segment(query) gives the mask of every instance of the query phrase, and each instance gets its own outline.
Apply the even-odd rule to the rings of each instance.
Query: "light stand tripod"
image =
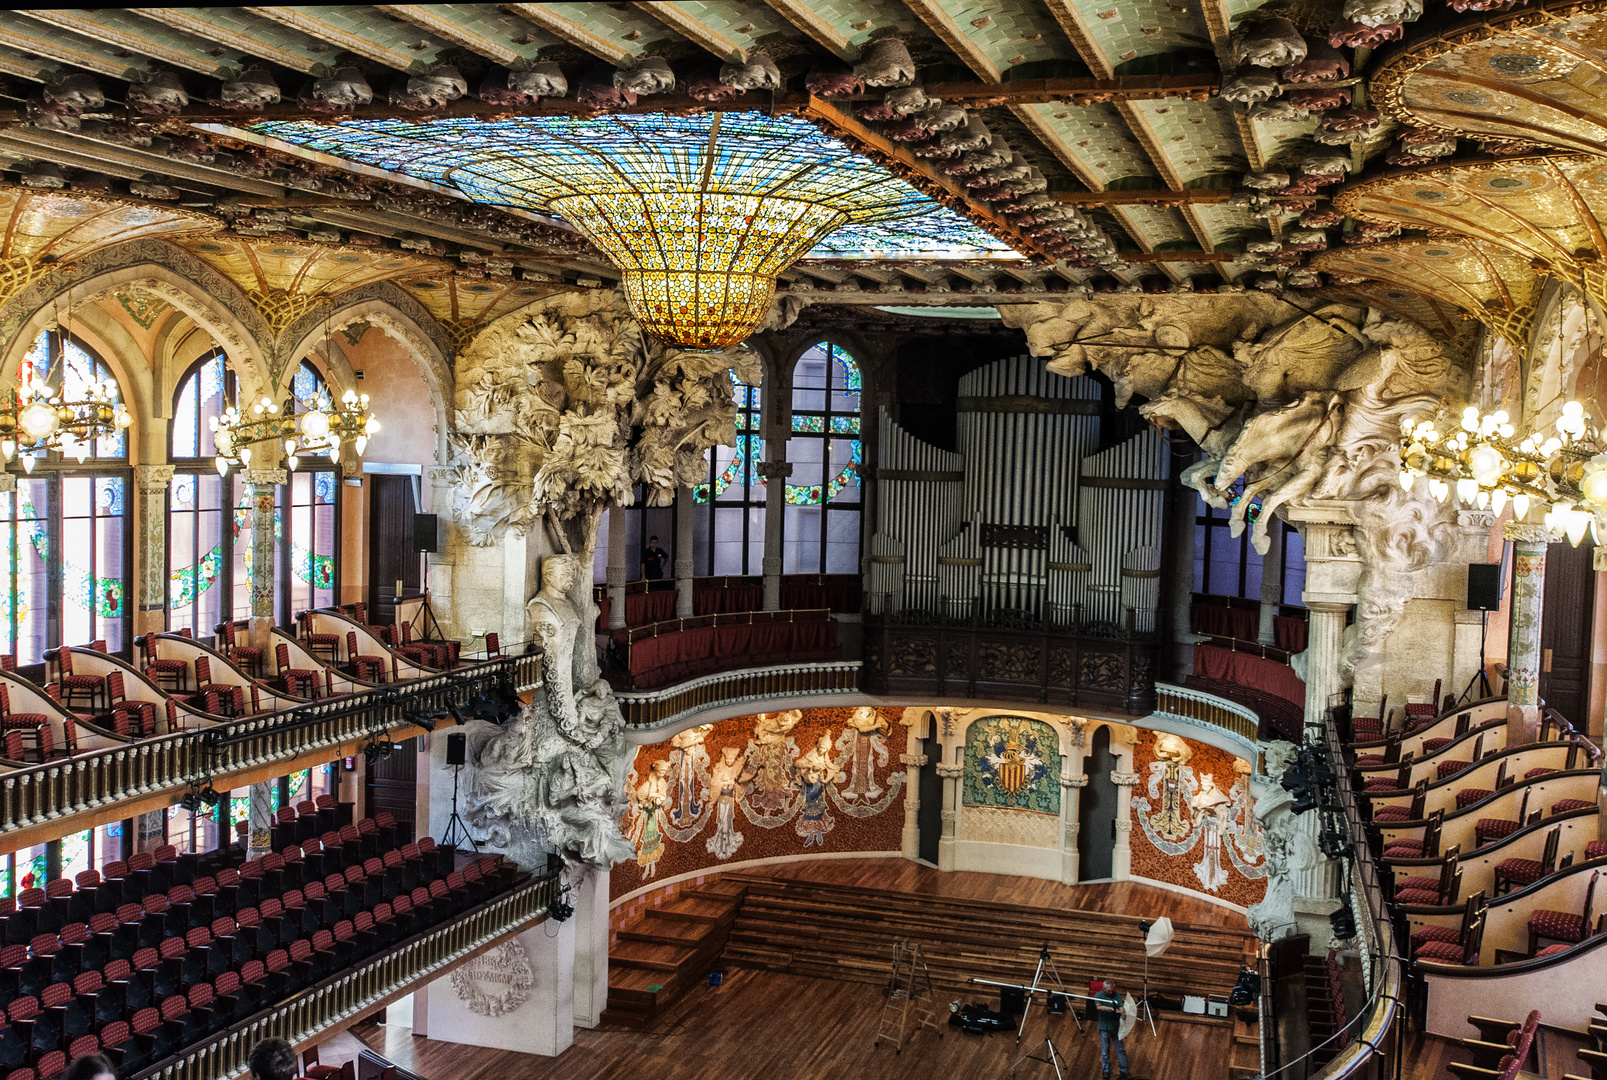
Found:
[[[1148,969],[1149,951],[1147,946],[1145,950],[1143,973],[1143,985],[1142,1008],[1152,1030],[1152,1036],[1159,1037],[1149,999],[1147,973]],[[1145,922],[1140,922],[1141,931],[1147,935],[1152,924]]]
[[[1025,1000],[1017,1036],[1018,1047],[1022,1040],[1033,1000],[1040,993],[1045,995],[1046,1015],[1058,1015],[1054,1007],[1054,998],[1059,998],[1066,1003],[1079,1032],[1083,1029],[1074,1009],[1069,1008],[1070,999],[1083,995],[1075,995],[1066,990],[1045,942],[1041,947],[1032,982],[1027,986],[990,980],[973,978],[969,980],[972,984],[989,985],[1025,991]],[[1023,1061],[1032,1060],[1051,1064],[1058,1080],[1065,1080],[1062,1065],[1066,1062],[1054,1044],[1046,1022],[1045,1034],[1041,1044],[1032,1045],[1013,1062],[1011,1068],[1012,1076]],[[1046,987],[1043,982],[1046,974],[1053,980],[1053,989]],[[1034,1052],[1040,1049],[1046,1051],[1046,1056],[1039,1056]]]
[[[452,765],[454,772],[454,787],[452,799],[452,809],[448,825],[441,841],[441,846],[460,846],[458,836],[465,840],[478,855],[479,850],[476,842],[467,829],[458,811],[458,793],[462,762]]]
[[[1488,610],[1481,610],[1481,633],[1479,663],[1476,673],[1471,677],[1467,686],[1457,700],[1459,704],[1471,694],[1475,685],[1479,686],[1483,699],[1493,696],[1492,689],[1487,676],[1485,656]]]

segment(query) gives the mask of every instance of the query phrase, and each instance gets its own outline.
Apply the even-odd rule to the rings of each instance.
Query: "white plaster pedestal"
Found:
[[[571,888],[569,900],[576,912],[572,920],[574,937],[573,978],[573,1024],[584,1029],[597,1028],[607,1003],[610,922],[609,917],[609,871],[592,869],[583,880]]]
[[[573,969],[576,949],[576,918],[560,924],[546,921],[512,939],[523,951],[532,975],[527,998],[497,1015],[471,1009],[449,975],[436,980],[419,993],[426,1007],[425,1036],[438,1041],[494,1048],[549,1057],[559,1055],[573,1043],[574,1019]],[[483,975],[474,984],[492,998],[507,989],[505,970],[481,968]],[[415,1005],[415,1033],[420,1028],[417,999]]]

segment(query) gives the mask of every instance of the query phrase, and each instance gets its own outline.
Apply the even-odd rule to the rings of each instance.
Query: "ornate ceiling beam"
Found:
[[[973,108],[981,108],[1054,102],[1077,105],[1177,98],[1205,101],[1216,94],[1219,84],[1218,76],[1202,74],[1148,75],[1090,78],[1013,79],[1004,84],[970,83],[931,83],[924,88],[928,95],[942,98],[946,102]]]
[[[54,28],[49,28],[33,20],[14,15],[0,16],[0,44],[37,56],[41,56],[88,71],[118,79],[127,79],[131,74],[150,71],[149,62],[144,57],[128,54],[117,56],[118,48]]]
[[[536,60],[542,48],[552,44],[553,39],[546,35],[521,35],[529,40],[523,44],[510,37],[493,38],[454,17],[455,5],[377,5],[376,10],[392,15],[437,37],[506,66]],[[502,16],[503,22],[510,21],[507,16]]]
[[[389,27],[386,20],[366,20],[360,33],[313,14],[318,9],[299,7],[248,7],[244,10],[399,71],[420,71],[450,44],[439,39],[406,42],[398,34],[377,32]]]
[[[1230,261],[1235,257],[1232,253],[1224,252],[1182,251],[1169,250],[1140,253],[1121,253],[1120,257],[1130,263],[1152,264],[1177,263],[1222,263]]]
[[[140,17],[219,43],[244,54],[254,56],[303,73],[308,73],[325,64],[325,56],[312,51],[313,42],[309,39],[301,50],[265,40],[220,17],[220,9],[207,9],[206,14],[200,14],[202,8],[129,8]]]
[[[1075,0],[1044,0],[1045,5],[1066,34],[1079,56],[1092,72],[1102,79],[1114,78],[1114,67],[1094,39]]]
[[[582,25],[560,14],[550,6],[538,3],[504,4],[505,9],[559,39],[617,66],[626,66],[631,62],[635,54],[596,35]]]
[[[1174,207],[1188,205],[1216,205],[1226,203],[1233,193],[1228,189],[1216,188],[1196,188],[1176,190],[1142,189],[1077,192],[1063,191],[1049,193],[1051,198],[1058,202],[1079,206],[1110,206],[1133,205],[1160,207]]]
[[[21,9],[16,14],[136,53],[145,55],[168,65],[212,77],[221,77],[243,66],[244,57],[237,52],[230,56],[230,50],[219,50],[217,40],[193,38],[186,32],[162,34],[155,32],[158,25],[136,17],[129,9]]]
[[[974,73],[987,82],[998,84],[1002,73],[997,65],[984,49],[969,36],[954,17],[936,0],[904,0],[905,5],[943,41]],[[933,96],[943,97],[934,91]]]
[[[647,2],[643,1],[634,5],[683,37],[724,61],[742,61],[746,59],[746,51],[738,43],[694,17],[681,4],[661,2]]]
[[[851,61],[857,57],[858,50],[852,45],[847,37],[803,0],[764,0],[768,5],[796,28],[840,60]]]

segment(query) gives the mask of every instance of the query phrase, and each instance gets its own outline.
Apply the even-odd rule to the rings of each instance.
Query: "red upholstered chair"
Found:
[[[331,665],[335,664],[340,639],[338,634],[325,632],[313,632],[312,627],[312,610],[307,610],[297,615],[297,622],[301,632],[300,636],[303,644],[312,655]]]
[[[1553,816],[1573,811],[1596,807],[1596,803],[1592,801],[1566,798],[1551,805],[1551,812]]]
[[[144,672],[149,679],[159,687],[164,687],[176,692],[184,690],[189,668],[183,660],[159,657],[156,637],[151,633],[136,639],[136,646],[140,649],[144,659]]]
[[[254,678],[261,678],[265,651],[260,647],[240,643],[241,634],[248,633],[248,625],[242,621],[221,623],[217,628],[218,639],[226,656],[237,665],[243,668]]]
[[[129,701],[126,696],[126,681],[123,672],[113,671],[106,675],[107,707],[115,712],[121,710],[129,716],[130,728],[142,737],[149,737],[155,734],[156,718],[156,705],[151,701]]]
[[[1437,810],[1430,814],[1422,838],[1400,838],[1390,841],[1383,846],[1382,855],[1385,859],[1425,859],[1434,858],[1439,855],[1439,847],[1444,815],[1443,810]]]
[[[415,665],[430,667],[441,666],[438,662],[435,647],[425,643],[413,642],[411,624],[404,623],[400,625],[401,643],[392,647],[394,652],[402,656]]]
[[[1547,836],[1541,860],[1513,857],[1501,861],[1494,867],[1494,894],[1498,897],[1515,887],[1521,887],[1533,884],[1556,869],[1561,827],[1553,829]]]
[[[1437,925],[1420,927],[1413,931],[1410,938],[1412,952],[1414,956],[1420,947],[1431,942],[1459,944],[1465,940],[1474,920],[1485,908],[1485,894],[1481,891],[1473,894],[1465,901],[1463,914],[1459,925],[1454,927]]]
[[[1475,827],[1476,847],[1482,847],[1490,841],[1505,838],[1519,831],[1530,823],[1527,811],[1530,791],[1526,789],[1521,797],[1518,812],[1515,818],[1509,819],[1489,817],[1476,819]]]
[[[299,697],[319,697],[320,682],[319,673],[312,669],[291,668],[291,659],[288,645],[280,642],[276,647],[277,672],[287,695]]]
[[[1538,950],[1538,944],[1543,938],[1574,945],[1590,935],[1594,906],[1595,890],[1603,871],[1597,870],[1592,872],[1587,887],[1582,913],[1543,909],[1536,910],[1531,914],[1528,922],[1529,942],[1528,955],[1533,956]]]
[[[1429,941],[1418,948],[1413,956],[1416,961],[1469,966],[1477,963],[1481,947],[1485,916],[1482,912],[1475,918],[1460,942]]]
[[[485,639],[486,654],[489,660],[501,657],[499,633],[493,631],[486,634]]]
[[[1412,877],[1397,881],[1392,899],[1398,904],[1441,906],[1455,902],[1459,881],[1457,848],[1452,847],[1440,867],[1438,874],[1432,877]]]
[[[235,684],[213,682],[210,659],[204,656],[197,656],[194,662],[197,689],[196,693],[203,695],[216,694],[220,707],[224,708],[226,715],[238,715],[231,711],[235,704],[235,691],[239,689]],[[213,712],[209,707],[206,711]]]
[[[96,709],[105,690],[105,680],[100,676],[85,674],[75,674],[73,670],[73,654],[70,647],[64,645],[57,648],[58,681],[66,706],[72,707],[76,699],[82,698],[90,710]]]
[[[376,655],[359,655],[356,631],[348,631],[346,635],[347,661],[357,678],[371,681],[382,682],[388,665],[387,658]]]

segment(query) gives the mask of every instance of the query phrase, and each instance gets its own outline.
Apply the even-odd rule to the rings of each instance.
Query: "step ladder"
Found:
[[[896,1054],[924,1028],[930,1027],[942,1038],[946,1024],[938,1019],[934,1004],[934,994],[928,969],[920,943],[901,938],[893,947],[893,966],[887,989],[887,998],[872,1049],[878,1048],[883,1040],[892,1043]],[[915,1020],[914,1029],[909,1028],[912,1012]]]

